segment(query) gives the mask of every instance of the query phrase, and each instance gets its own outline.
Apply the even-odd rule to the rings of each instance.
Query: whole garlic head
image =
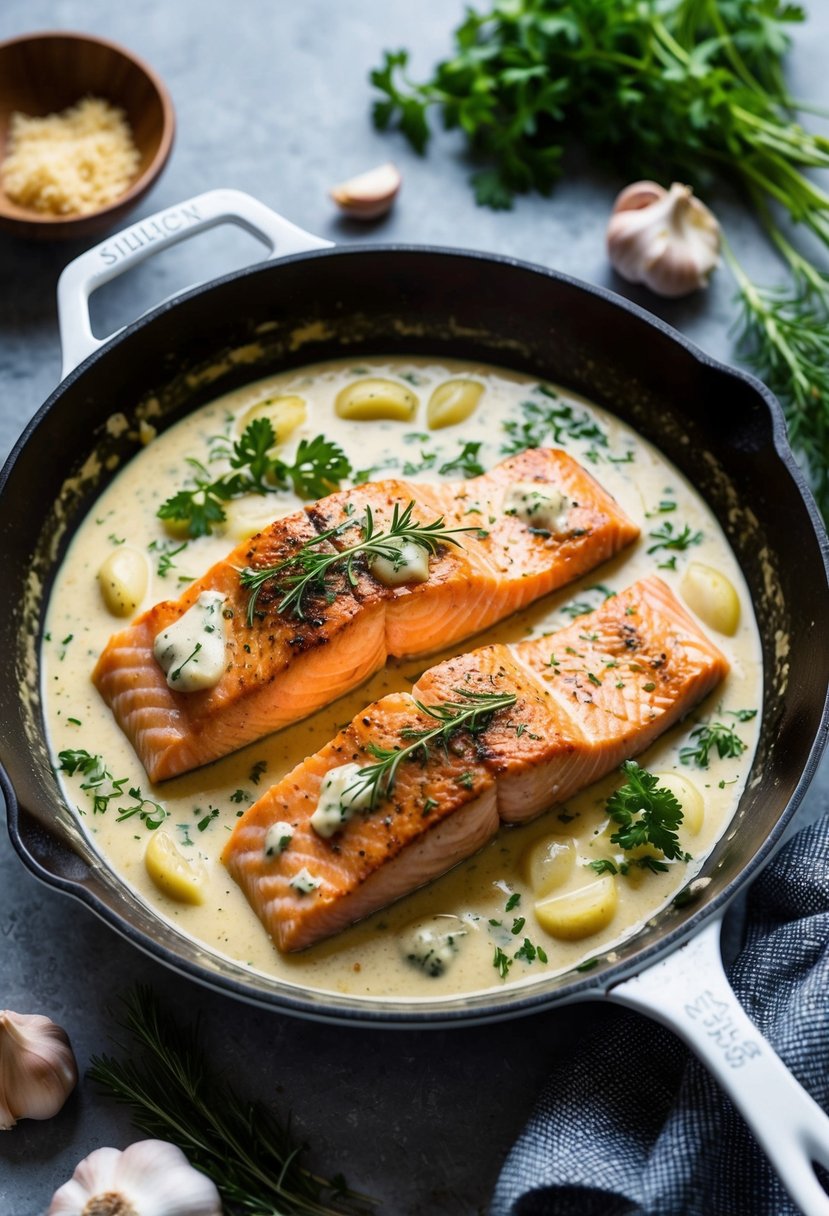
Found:
[[[640,181],[628,186],[616,199],[607,231],[607,247],[610,260],[617,272],[630,282],[643,284],[659,295],[667,297],[680,297],[707,285],[709,276],[719,263],[720,227],[713,213],[694,196],[690,187],[674,182],[669,191],[653,181]]]
[[[0,1012],[0,1130],[10,1130],[20,1118],[48,1119],[58,1112],[77,1083],[78,1075],[74,1054],[65,1031],[45,1016],[20,1014],[6,1010]]]
[[[222,1216],[221,1198],[213,1182],[190,1165],[185,1156],[176,1146],[160,1140],[144,1140],[133,1144],[123,1151],[105,1147],[96,1150],[78,1164],[71,1179],[60,1187],[53,1197],[46,1216]]]

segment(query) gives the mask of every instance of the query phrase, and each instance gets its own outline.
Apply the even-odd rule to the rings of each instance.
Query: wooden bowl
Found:
[[[102,98],[125,111],[140,157],[139,173],[127,190],[112,203],[86,214],[54,215],[18,205],[4,195],[0,169],[0,228],[19,236],[38,239],[60,239],[82,237],[114,227],[154,184],[170,155],[175,127],[173,104],[165,85],[149,66],[127,50],[111,42],[90,35],[58,32],[45,32],[0,42],[0,165],[4,159],[11,116],[15,110],[37,117],[63,110],[89,95]]]

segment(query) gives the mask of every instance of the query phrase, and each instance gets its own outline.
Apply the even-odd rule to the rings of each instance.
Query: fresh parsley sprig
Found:
[[[609,797],[606,806],[607,813],[619,826],[609,839],[623,850],[630,850],[649,845],[657,849],[668,859],[685,859],[685,854],[681,848],[677,831],[683,819],[683,808],[670,789],[659,785],[657,776],[640,767],[635,761],[626,761],[620,768],[628,780]]]
[[[251,592],[247,608],[248,625],[253,626],[259,594],[266,583],[276,579],[279,598],[276,610],[279,614],[290,612],[299,619],[305,619],[306,596],[326,591],[326,579],[333,570],[342,569],[351,587],[357,584],[356,560],[360,557],[383,557],[395,563],[402,561],[402,544],[412,543],[435,555],[441,543],[461,547],[454,534],[478,530],[468,527],[445,529],[442,515],[427,525],[413,520],[414,502],[410,501],[403,510],[395,503],[389,528],[386,532],[377,530],[371,507],[367,504],[362,517],[349,517],[343,523],[325,531],[307,542],[288,559],[275,565],[256,569],[246,566],[240,573],[240,584]],[[359,529],[361,539],[348,547],[332,552],[328,542],[353,527]]]
[[[712,177],[729,179],[749,201],[790,271],[790,282],[777,291],[752,284],[726,243],[724,252],[737,281],[740,313],[738,349],[781,399],[793,443],[811,479],[824,516],[829,519],[829,278],[792,246],[776,218],[777,212],[829,248],[829,194],[810,171],[829,168],[829,139],[806,129],[796,116],[810,108],[791,98],[782,69],[790,41],[786,26],[805,19],[803,7],[787,0],[493,0],[479,12],[469,8],[454,35],[454,54],[437,65],[430,80],[416,84],[406,76],[407,52],[388,52],[370,79],[380,95],[373,108],[377,128],[397,127],[422,154],[430,138],[429,110],[439,110],[445,127],[460,129],[482,168],[472,179],[479,204],[510,208],[515,193],[534,189],[548,195],[563,169],[565,147],[573,138],[616,165],[626,181],[637,177],[708,185]]]
[[[414,703],[421,712],[436,720],[436,726],[423,729],[403,728],[400,740],[408,745],[386,749],[370,743],[366,749],[378,763],[362,767],[359,774],[345,792],[353,798],[370,793],[369,807],[373,809],[391,795],[401,763],[408,760],[419,760],[425,764],[428,760],[430,751],[437,747],[446,751],[452,738],[462,729],[473,736],[480,734],[488,728],[497,712],[513,707],[517,699],[515,693],[482,693],[458,687],[455,691],[458,699],[428,705],[416,699]]]
[[[212,453],[227,459],[230,469],[215,478],[201,461],[188,457],[188,463],[193,471],[193,486],[179,491],[164,502],[157,512],[158,518],[184,523],[191,538],[205,535],[226,518],[224,503],[245,494],[266,494],[291,487],[298,496],[307,499],[317,498],[337,490],[343,480],[351,475],[351,464],[340,446],[320,435],[311,440],[301,439],[293,460],[290,464],[275,454],[276,436],[269,418],[258,418],[249,423],[238,440],[232,442],[223,438]]]
[[[210,1068],[206,1053],[200,1048],[200,1027],[184,1028],[163,1012],[151,990],[139,986],[125,1001],[121,1026],[132,1037],[132,1055],[122,1061],[106,1054],[93,1057],[87,1076],[120,1104],[129,1107],[134,1125],[147,1134],[176,1144],[195,1167],[214,1180],[229,1216],[353,1216],[367,1212],[372,1200],[349,1189],[341,1175],[329,1180],[309,1171],[300,1161],[305,1147],[293,1138],[289,1120],[283,1123],[263,1104],[246,1101]]]

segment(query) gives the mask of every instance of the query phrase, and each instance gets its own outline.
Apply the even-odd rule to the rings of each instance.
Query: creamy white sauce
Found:
[[[564,494],[532,482],[518,482],[509,487],[504,496],[502,508],[505,514],[512,514],[532,528],[546,531],[553,535],[561,534],[566,531],[568,515],[571,505],[569,500]]]
[[[218,683],[225,668],[226,656],[225,627],[221,609],[225,596],[215,591],[203,591],[194,603],[177,621],[156,636],[153,649],[154,657],[165,673],[169,688],[182,693],[199,691],[213,687]]]
[[[355,468],[373,468],[372,476],[428,482],[457,479],[459,471],[443,478],[435,471],[470,442],[480,442],[479,461],[487,469],[504,458],[505,423],[523,424],[522,401],[550,402],[527,377],[491,367],[411,358],[334,362],[274,375],[216,400],[152,440],[101,496],[77,533],[53,586],[42,649],[42,690],[52,752],[83,747],[102,756],[110,772],[168,809],[165,825],[185,858],[203,858],[206,874],[202,905],[177,904],[155,888],[142,862],[149,832],[135,817],[117,823],[117,798],[104,814],[94,814],[80,775],[60,775],[69,805],[83,808],[81,823],[105,861],[157,914],[209,949],[291,985],[354,996],[419,999],[532,983],[610,949],[655,915],[691,878],[727,826],[740,797],[756,743],[759,719],[742,723],[728,713],[761,705],[762,676],[757,628],[749,595],[736,560],[711,512],[678,471],[629,427],[574,395],[562,392],[558,402],[601,426],[607,445],[565,435],[559,443],[583,463],[643,531],[639,543],[567,587],[448,652],[411,661],[393,661],[371,679],[314,716],[205,768],[154,787],[90,681],[91,669],[117,624],[102,602],[96,574],[115,544],[125,541],[149,557],[151,577],[140,611],[163,599],[176,599],[192,579],[226,556],[235,542],[232,517],[225,531],[187,543],[169,536],[155,514],[162,502],[187,484],[187,456],[207,462],[213,435],[235,433],[245,412],[271,396],[299,396],[307,403],[307,419],[284,445],[289,459],[298,441],[323,432],[342,446]],[[725,573],[739,594],[742,614],[734,637],[711,635],[731,662],[731,674],[700,709],[653,744],[638,760],[653,772],[676,772],[692,779],[705,800],[704,817],[697,835],[683,828],[679,835],[693,862],[671,864],[663,875],[637,869],[617,879],[618,909],[608,928],[582,941],[556,941],[536,923],[526,857],[535,841],[560,841],[574,849],[575,861],[557,892],[577,891],[596,879],[585,863],[608,855],[604,802],[621,779],[615,773],[522,828],[506,828],[483,850],[442,878],[326,942],[294,956],[280,956],[218,858],[230,832],[247,807],[371,702],[393,692],[408,692],[420,672],[454,652],[551,633],[569,623],[574,606],[599,605],[605,588],[619,590],[655,572],[679,594],[683,573],[693,559]],[[362,375],[396,379],[409,386],[421,403],[413,422],[353,422],[334,415],[336,394]],[[403,947],[411,928],[452,915],[469,928],[443,974],[435,977],[406,959]],[[425,422],[428,398],[447,378],[471,376],[484,387],[477,410],[461,424],[429,433]],[[713,720],[733,724],[747,750],[736,760],[713,756],[707,770],[680,764],[679,753],[697,722]],[[692,548],[648,550],[667,523],[703,534]],[[256,500],[264,515],[283,516],[302,505],[292,493],[280,492]],[[525,936],[544,948],[549,963],[513,958]],[[492,965],[496,946],[512,960],[506,981]],[[521,915],[526,923],[516,936],[511,927]]]
[[[413,583],[422,583],[429,580],[429,552],[422,546],[412,541],[404,541],[399,547],[399,556],[394,559],[381,555],[373,558],[370,564],[371,572],[380,582],[389,587],[395,587]]]
[[[358,811],[368,808],[371,802],[371,788],[358,786],[361,768],[352,762],[329,770],[322,782],[317,806],[310,819],[311,828],[321,837],[330,838]]]

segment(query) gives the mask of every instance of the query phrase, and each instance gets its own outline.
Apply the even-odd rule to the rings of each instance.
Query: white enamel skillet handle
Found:
[[[829,1118],[793,1076],[744,1011],[731,988],[723,968],[720,950],[721,917],[717,917],[693,938],[665,958],[605,993],[609,1000],[651,1016],[677,1033],[710,1070],[742,1115],[780,1177],[789,1194],[806,1216],[829,1216],[829,1197],[815,1174],[814,1162],[829,1169]]]
[[[71,262],[61,274],[58,285],[58,315],[62,353],[62,378],[109,339],[97,339],[92,332],[89,313],[89,297],[99,287],[163,249],[223,223],[234,223],[264,241],[270,247],[266,259],[328,246],[332,243],[312,235],[294,225],[248,194],[233,189],[218,189],[207,192],[141,220],[90,249]]]

